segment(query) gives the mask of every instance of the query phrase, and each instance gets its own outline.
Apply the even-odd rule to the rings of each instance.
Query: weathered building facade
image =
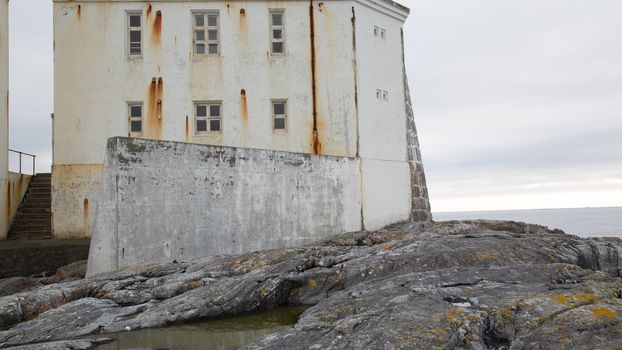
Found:
[[[402,27],[410,10],[389,0],[267,1],[214,1],[54,0],[55,73],[54,149],[52,206],[54,235],[59,238],[89,236],[108,137],[121,136],[354,158],[358,161],[361,221],[357,228],[374,229],[393,222],[414,218],[420,221],[431,218],[403,63]]]
[[[9,88],[9,53],[8,43],[9,39],[8,30],[8,0],[0,0],[0,240],[6,238],[12,216],[11,212],[10,185],[8,178],[8,110]]]

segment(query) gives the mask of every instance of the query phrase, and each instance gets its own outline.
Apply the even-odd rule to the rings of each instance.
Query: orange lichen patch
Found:
[[[560,341],[558,342],[566,344],[568,343],[571,343],[571,339],[567,338],[562,338],[558,340]]]
[[[162,114],[163,108],[163,78],[153,78],[149,87],[147,106],[147,112],[145,136],[149,138],[161,139],[162,135],[162,124],[163,118]]]
[[[190,137],[189,123],[189,119],[188,115],[186,115],[185,120],[185,134],[186,142],[188,142]]]
[[[153,24],[152,35],[152,41],[154,45],[160,45],[161,41],[162,19],[162,14],[160,10],[156,11],[156,16]]]
[[[595,317],[600,318],[612,319],[617,317],[618,313],[615,311],[608,308],[600,307],[596,308],[593,308],[592,311]]]
[[[241,97],[241,113],[242,123],[245,128],[248,127],[248,108],[246,92],[243,88],[240,93]]]
[[[317,283],[316,281],[312,279],[313,280],[309,280],[308,283],[308,285],[313,288],[316,288],[317,287]]]
[[[583,305],[592,303],[597,300],[597,296],[595,294],[587,293],[576,293],[568,295],[562,295],[550,296],[549,298],[562,305],[569,306]]]

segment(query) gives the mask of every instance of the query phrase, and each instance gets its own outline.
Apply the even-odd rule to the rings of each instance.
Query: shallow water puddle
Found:
[[[96,350],[113,350],[143,348],[151,348],[177,350],[211,349],[218,350],[235,349],[249,344],[266,335],[289,329],[295,324],[305,308],[288,306],[274,309],[269,311],[230,318],[213,320],[177,325],[164,328],[146,329],[101,336],[109,336],[118,340],[114,342],[98,346]]]

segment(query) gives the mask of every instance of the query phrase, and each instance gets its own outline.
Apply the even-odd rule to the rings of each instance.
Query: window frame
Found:
[[[204,100],[200,101],[193,101],[193,105],[194,125],[194,132],[195,136],[206,136],[218,134],[222,134],[223,130],[223,102],[219,100]],[[211,106],[215,106],[219,106],[220,114],[218,117],[211,116],[210,109]],[[199,131],[197,127],[197,122],[203,119],[206,123],[206,131]],[[197,107],[202,105],[206,106],[206,115],[199,117],[197,111]],[[219,130],[215,131],[211,130],[211,125],[210,121],[217,120],[219,121]]]
[[[143,52],[144,32],[143,34],[144,22],[142,10],[129,10],[125,11],[126,17],[126,33],[127,37],[126,42],[127,58],[133,59],[142,58]],[[136,54],[132,54],[132,50],[131,31],[140,31],[140,53]],[[139,16],[140,20],[140,27],[132,27],[130,16]]]
[[[198,58],[220,56],[222,47],[221,46],[221,18],[219,10],[191,10],[191,26],[192,48],[193,57]],[[215,15],[217,20],[216,26],[209,26],[209,16],[212,16]],[[201,15],[203,16],[203,26],[196,26],[196,16]],[[209,39],[209,32],[216,29],[217,37],[214,41]],[[196,40],[196,33],[202,30],[204,39],[201,41]],[[216,43],[217,53],[212,53],[209,52],[210,45],[212,45]],[[204,53],[198,53],[197,46],[201,44],[204,44]]]
[[[271,108],[271,112],[272,130],[273,133],[286,133],[288,130],[288,99],[272,99],[270,104]],[[284,114],[280,115],[281,114],[277,115],[274,110],[275,105],[282,103],[284,106]],[[277,129],[275,123],[276,119],[283,119],[284,121],[285,127],[281,129]]]
[[[269,10],[270,42],[270,54],[274,56],[284,56],[286,51],[285,25],[286,18],[285,13],[285,9],[271,9]],[[273,14],[281,14],[281,25],[275,25],[273,21]],[[282,52],[274,52],[274,43],[282,43]],[[281,38],[277,40],[274,36],[274,30],[281,30]]]
[[[143,137],[144,133],[144,103],[141,101],[129,101],[125,104],[127,105],[128,129],[128,137]],[[132,122],[138,119],[141,123],[141,131],[139,132],[132,131]],[[136,106],[140,106],[141,110],[141,117],[136,117],[132,116],[132,107]]]

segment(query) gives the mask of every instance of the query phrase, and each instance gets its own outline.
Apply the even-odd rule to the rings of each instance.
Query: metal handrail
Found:
[[[35,159],[36,161],[36,156],[32,154],[11,149],[8,149],[9,152],[11,152],[19,154],[19,173],[22,174],[22,155],[24,155],[32,157],[32,174],[34,177],[35,173],[36,165]]]

